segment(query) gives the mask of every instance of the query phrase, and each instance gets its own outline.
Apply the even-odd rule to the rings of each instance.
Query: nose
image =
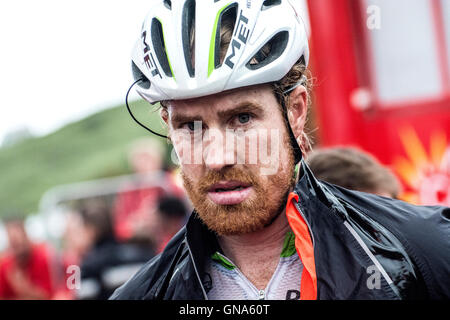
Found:
[[[213,170],[220,170],[225,167],[229,167],[235,165],[235,158],[236,154],[235,150],[234,135],[226,135],[223,131],[216,129],[209,129],[205,134],[204,139],[204,143],[203,152],[204,162],[207,168]]]

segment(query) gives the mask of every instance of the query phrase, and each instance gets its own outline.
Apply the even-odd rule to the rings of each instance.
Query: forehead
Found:
[[[176,100],[170,102],[167,109],[170,118],[181,115],[186,116],[199,117],[203,118],[221,114],[225,111],[241,106],[248,105],[254,105],[264,107],[265,111],[270,112],[271,108],[277,108],[278,104],[274,95],[272,89],[269,85],[261,85],[245,88],[241,88],[199,98],[184,100]]]

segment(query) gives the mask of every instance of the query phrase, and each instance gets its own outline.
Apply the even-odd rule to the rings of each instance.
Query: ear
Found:
[[[167,126],[168,124],[169,116],[168,112],[166,108],[161,107],[160,111],[160,115],[162,119],[166,124]]]
[[[167,109],[168,108],[163,108],[161,105],[160,114],[162,120],[163,120],[167,127],[168,128],[167,137],[168,142],[172,143],[171,136],[171,134],[169,122],[169,113]]]
[[[289,102],[287,113],[289,122],[295,137],[299,143],[300,146],[307,116],[308,100],[307,90],[302,84],[296,88],[290,93]]]

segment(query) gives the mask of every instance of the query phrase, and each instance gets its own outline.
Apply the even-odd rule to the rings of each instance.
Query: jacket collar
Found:
[[[216,234],[210,230],[208,228],[199,217],[196,211],[194,210],[189,219],[186,226],[186,235],[185,240],[187,244],[188,248],[192,254],[195,266],[198,272],[202,280],[205,272],[206,259],[211,256],[217,251],[222,252],[218,243]]]
[[[201,277],[204,276],[206,259],[211,256],[216,252],[222,252],[217,240],[217,235],[206,226],[200,218],[194,209],[186,225],[186,233],[185,240],[192,254],[193,259],[198,272]],[[306,163],[302,159],[301,164],[301,172],[299,180],[294,189],[294,192],[300,197],[299,204],[306,204],[310,201],[317,201],[317,199],[312,199],[318,197],[322,202],[326,203],[331,207],[336,204],[329,198],[330,195],[321,187],[319,183],[313,175]],[[309,210],[304,210],[306,220],[310,220],[312,212]]]
[[[346,211],[342,205],[324,183],[320,183],[315,177],[306,163],[302,160],[299,180],[294,189],[294,193],[298,195],[299,199],[298,203],[307,221],[313,219],[312,214],[317,215],[317,213],[307,209],[310,203],[319,202],[335,213],[339,216],[344,219],[347,217]]]

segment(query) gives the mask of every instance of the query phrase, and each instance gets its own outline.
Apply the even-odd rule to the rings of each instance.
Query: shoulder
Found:
[[[354,206],[364,214],[384,227],[394,234],[397,239],[401,242],[419,270],[424,279],[432,298],[450,297],[450,208],[441,206],[419,206],[401,201],[360,192],[347,190],[333,185],[325,184],[333,194]]]
[[[153,258],[148,262],[131,278],[123,285],[117,289],[109,299],[112,300],[143,300],[146,295],[151,288],[150,285],[152,282],[152,278],[154,278],[154,272],[161,259],[161,254]]]
[[[433,233],[426,236],[436,240],[445,235],[448,237],[450,233],[450,208],[441,206],[421,206],[415,205],[399,200],[379,196],[362,192],[348,190],[337,186],[322,182],[334,195],[357,208],[372,219],[383,225],[391,231],[398,231],[408,238],[417,239],[425,232],[434,231]]]
[[[432,247],[436,248],[438,241],[450,246],[450,241],[442,241],[449,238],[450,234],[450,208],[441,206],[421,206],[415,205],[399,200],[392,199],[355,191],[347,191],[347,198],[359,205],[360,209],[374,220],[380,223],[390,230],[401,235],[406,240],[418,248]]]

